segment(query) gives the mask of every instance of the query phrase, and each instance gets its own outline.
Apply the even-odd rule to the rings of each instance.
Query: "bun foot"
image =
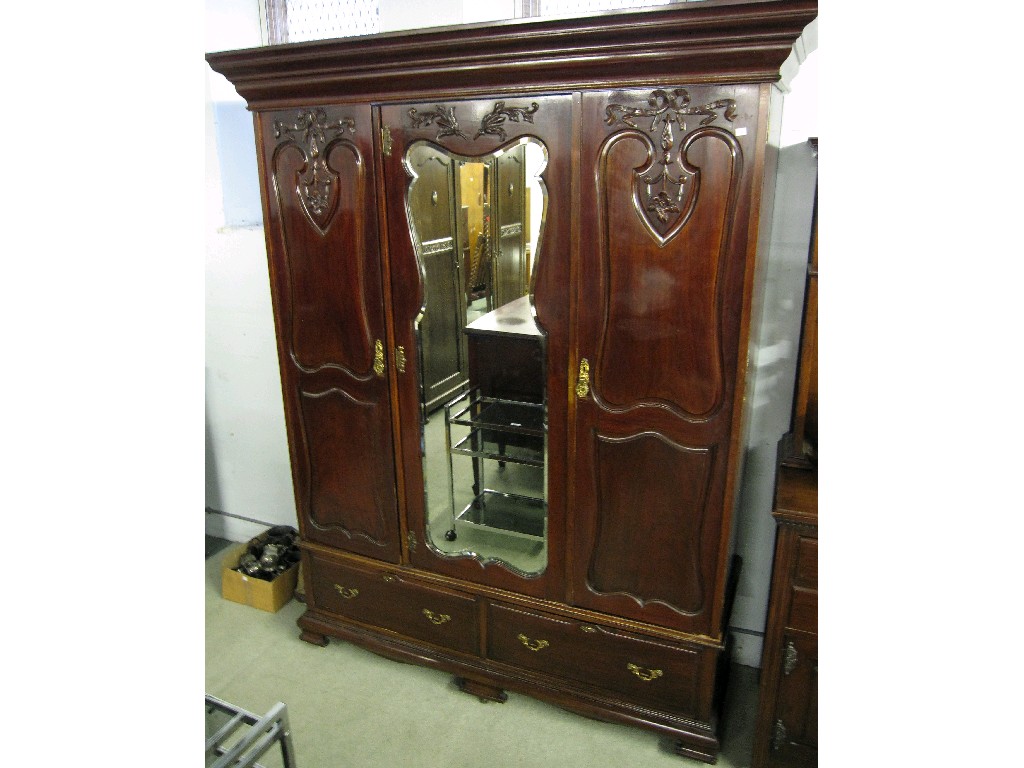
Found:
[[[300,633],[300,639],[309,643],[322,647],[327,645],[329,641],[328,637],[322,634],[305,630]]]
[[[465,678],[457,677],[455,681],[461,691],[478,697],[481,702],[491,701],[501,703],[507,702],[507,695],[504,690],[490,685]]]

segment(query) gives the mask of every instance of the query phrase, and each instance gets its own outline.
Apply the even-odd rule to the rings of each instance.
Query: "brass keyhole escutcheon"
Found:
[[[383,343],[380,339],[376,339],[374,349],[373,370],[377,377],[384,378],[385,367]]]
[[[577,397],[581,399],[586,397],[590,390],[590,370],[589,361],[585,358],[580,359],[578,378],[576,388]]]
[[[450,614],[436,614],[428,609],[423,609],[423,613],[431,623],[438,625],[443,624],[451,620]]]
[[[334,583],[334,587],[344,599],[352,599],[358,596],[360,590],[353,588],[348,588]]]
[[[549,641],[541,639],[536,640],[532,640],[523,634],[519,634],[517,638],[525,647],[532,651],[537,652],[544,648],[549,646]]]
[[[663,676],[663,671],[659,669],[650,669],[644,668],[632,663],[627,663],[627,669],[634,675],[644,681],[650,681]]]

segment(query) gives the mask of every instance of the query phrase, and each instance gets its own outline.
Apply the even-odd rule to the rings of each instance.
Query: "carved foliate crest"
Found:
[[[296,191],[305,214],[321,234],[325,233],[337,209],[339,200],[338,175],[328,166],[324,152],[331,141],[346,132],[355,133],[354,119],[345,117],[331,121],[323,108],[298,112],[295,123],[289,126],[282,121],[274,121],[275,138],[280,139],[284,136],[302,150],[306,158],[306,167],[297,176]]]
[[[695,192],[689,188],[696,174],[687,169],[680,144],[687,132],[686,117],[702,116],[698,126],[707,126],[719,118],[718,110],[722,110],[724,119],[731,122],[736,118],[736,102],[732,99],[721,99],[699,107],[690,105],[690,98],[686,89],[678,88],[671,91],[657,89],[649,96],[647,109],[611,104],[606,109],[606,123],[610,126],[623,124],[643,133],[661,150],[646,171],[636,173],[634,180],[634,197],[638,213],[651,234],[662,244],[674,237],[685,223],[692,208]],[[649,127],[637,125],[636,118],[652,117]]]
[[[496,135],[502,141],[507,140],[507,133],[503,126],[508,121],[533,123],[533,115],[538,111],[539,105],[533,101],[529,107],[513,106],[506,106],[505,102],[496,102],[491,112],[482,118],[480,128],[472,138],[472,141],[486,135]],[[439,141],[446,136],[459,136],[470,141],[469,136],[459,128],[454,106],[436,105],[433,111],[420,112],[414,108],[408,110],[413,129],[436,125],[439,129],[435,139]]]
[[[408,112],[414,128],[419,128],[435,124],[439,129],[436,137],[437,141],[447,136],[459,136],[469,140],[469,136],[460,129],[455,114],[455,108],[451,106],[435,105],[435,111],[419,112],[414,108],[410,108]]]
[[[504,102],[497,102],[490,113],[481,120],[481,127],[474,137],[474,139],[484,135],[497,135],[503,143],[507,138],[507,133],[502,126],[508,120],[515,122],[526,122],[533,123],[533,114],[537,112],[539,105],[533,101],[529,107],[506,106]]]

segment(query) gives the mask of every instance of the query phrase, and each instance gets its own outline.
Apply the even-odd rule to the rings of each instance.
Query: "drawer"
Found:
[[[813,589],[817,588],[818,580],[817,576],[818,570],[818,544],[816,538],[802,536],[797,539],[796,552],[796,564],[794,574],[794,583],[798,586]]]
[[[807,589],[797,586],[792,587],[789,614],[785,623],[787,627],[812,633],[817,633],[817,589]]]
[[[697,650],[596,625],[492,603],[489,607],[488,658],[566,679],[577,681],[618,695],[630,702],[699,718],[708,716],[700,705],[699,684],[702,662],[714,663],[714,650]]]
[[[786,743],[804,746],[817,749],[817,719],[818,711],[817,694],[818,690],[817,669],[817,636],[793,632],[783,636],[784,662],[776,700],[774,718],[782,723]]]
[[[447,648],[474,654],[479,654],[479,636],[476,600],[468,595],[424,584],[389,571],[377,570],[331,560],[311,553],[307,559],[311,569],[306,581],[312,588],[313,605],[317,609],[367,624],[388,629],[406,636]]]

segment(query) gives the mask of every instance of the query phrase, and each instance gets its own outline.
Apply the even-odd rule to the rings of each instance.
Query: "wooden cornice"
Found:
[[[817,17],[817,0],[708,0],[656,9],[606,13],[580,18],[508,20],[504,22],[439,28],[273,46],[208,54],[206,58],[212,69],[224,75],[252,109],[351,101],[387,101],[590,88],[647,86],[654,81],[739,83],[784,81],[783,67],[805,28]]]

